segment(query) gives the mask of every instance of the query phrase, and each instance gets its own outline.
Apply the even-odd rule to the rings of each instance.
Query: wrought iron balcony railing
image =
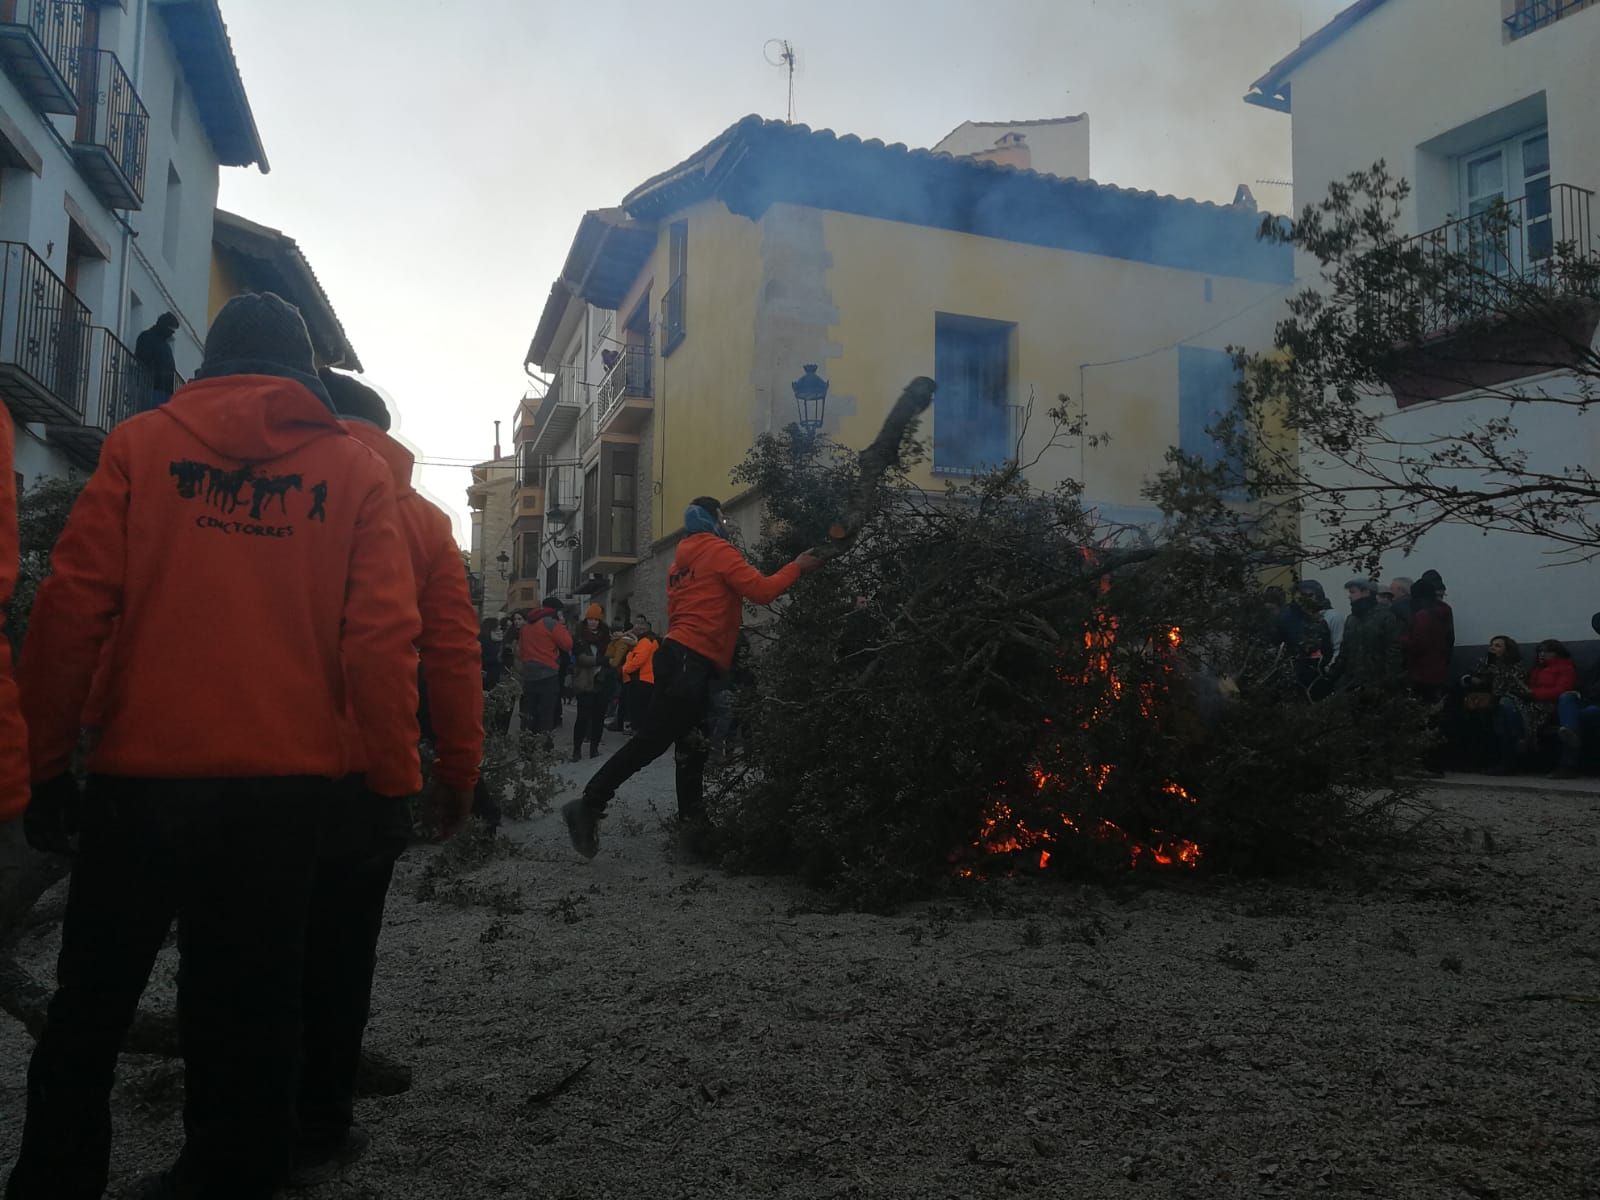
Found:
[[[581,483],[578,466],[572,463],[552,464],[547,463],[544,470],[545,510],[548,515],[558,519],[568,518],[579,510],[581,498]]]
[[[147,162],[149,114],[117,57],[108,50],[87,50],[83,53],[80,86],[81,101],[73,150],[80,171],[109,209],[139,209],[142,205]]]
[[[1435,336],[1472,321],[1508,317],[1534,299],[1593,294],[1600,281],[1600,246],[1596,243],[1591,214],[1592,192],[1574,185],[1545,185],[1482,213],[1454,220],[1400,243],[1401,255],[1417,255],[1400,259],[1391,304],[1393,312],[1425,338]]]
[[[1597,0],[1517,0],[1514,11],[1503,20],[1513,38],[1518,38],[1550,24],[1573,12],[1590,6]]]
[[[596,425],[602,424],[608,411],[626,397],[652,397],[652,356],[649,346],[631,346],[617,352],[598,388],[594,407],[598,410],[595,416]]]
[[[82,423],[90,348],[90,315],[86,306],[30,247],[22,243],[0,242],[0,392],[18,416],[28,421]]]
[[[136,359],[134,352],[108,329],[100,328],[95,331],[99,336],[99,387],[96,425],[104,433],[109,434],[115,426],[143,408],[152,388],[152,373]]]
[[[0,62],[32,103],[43,112],[71,115],[79,111],[78,91],[85,23],[85,5],[82,0],[0,0]]]

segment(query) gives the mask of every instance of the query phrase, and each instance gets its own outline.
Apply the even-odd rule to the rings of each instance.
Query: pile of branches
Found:
[[[765,537],[751,554],[768,571],[803,549],[847,536],[851,549],[797,585],[772,619],[752,625],[757,686],[744,700],[747,751],[710,801],[718,848],[730,867],[797,872],[847,903],[880,910],[970,877],[1003,871],[1286,870],[1303,868],[1391,827],[1421,745],[1422,716],[1401,697],[1344,692],[1313,706],[1271,649],[1262,565],[1284,551],[1224,497],[1193,494],[1156,535],[1108,526],[1084,505],[1075,483],[1039,493],[1015,461],[934,496],[910,485],[903,468],[923,453],[907,428],[891,461],[867,464],[848,451],[793,431],[761,440],[735,477],[765,496]],[[1061,409],[1052,414],[1058,436],[1073,434]]]

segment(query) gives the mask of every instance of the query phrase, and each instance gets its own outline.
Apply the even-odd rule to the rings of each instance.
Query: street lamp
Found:
[[[496,561],[498,565],[500,578],[504,581],[508,578],[509,572],[508,568],[510,559],[506,552],[502,551],[496,556]]]
[[[804,374],[791,385],[796,399],[798,414],[798,425],[813,439],[823,427],[826,401],[830,383],[817,375],[817,364],[804,364]]]

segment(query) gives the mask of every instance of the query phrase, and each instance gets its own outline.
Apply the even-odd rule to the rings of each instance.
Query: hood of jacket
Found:
[[[526,618],[527,624],[531,625],[539,622],[547,618],[555,618],[559,620],[559,615],[556,610],[548,607],[541,607],[530,612]]]
[[[217,453],[240,462],[259,463],[277,460],[321,438],[345,436],[338,421],[325,404],[305,386],[284,377],[257,375],[229,375],[189,383],[146,419],[171,419]]]
[[[393,477],[398,495],[414,493],[412,481],[415,461],[413,454],[387,433],[369,422],[358,419],[342,419],[338,422],[348,434],[376,453],[387,465]]]

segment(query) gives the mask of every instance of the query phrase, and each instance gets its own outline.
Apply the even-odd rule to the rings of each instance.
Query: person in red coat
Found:
[[[1402,636],[1402,656],[1408,684],[1419,698],[1430,703],[1437,700],[1451,683],[1451,659],[1454,648],[1453,612],[1443,600],[1439,599],[1436,587],[1428,579],[1421,579],[1414,585],[1410,594],[1410,617]]]
[[[1559,704],[1562,697],[1578,690],[1578,673],[1567,646],[1555,639],[1547,639],[1537,644],[1536,663],[1529,673],[1528,684],[1532,699],[1540,711],[1558,719],[1565,714],[1570,720],[1560,724],[1558,730],[1561,749],[1559,764],[1551,777],[1568,778],[1577,776],[1581,753],[1581,731],[1575,714],[1561,711],[1569,707]]]

